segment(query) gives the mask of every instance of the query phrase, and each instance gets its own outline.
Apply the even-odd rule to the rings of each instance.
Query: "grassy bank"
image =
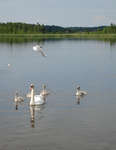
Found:
[[[74,33],[72,34],[0,34],[0,38],[32,38],[30,39],[37,38],[45,38],[43,39],[50,38],[80,38],[95,39],[116,39],[116,34],[102,34],[88,33],[90,34],[86,33]]]
[[[114,43],[116,43],[116,34],[89,34],[85,33],[84,35],[84,33],[78,34],[74,33],[76,34],[0,34],[0,43],[7,43],[11,44],[16,43],[23,43],[34,42],[38,42],[46,40],[55,40],[70,39],[85,40],[96,40],[101,41],[110,42],[111,46]]]

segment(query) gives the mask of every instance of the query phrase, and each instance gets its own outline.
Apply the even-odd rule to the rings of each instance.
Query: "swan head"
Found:
[[[45,89],[46,87],[45,83],[44,85],[43,83],[42,88]]]
[[[31,84],[30,86],[30,90],[34,89],[34,84]]]
[[[77,86],[77,90],[80,90],[80,86]]]
[[[16,90],[15,96],[18,97],[19,95],[17,91]]]

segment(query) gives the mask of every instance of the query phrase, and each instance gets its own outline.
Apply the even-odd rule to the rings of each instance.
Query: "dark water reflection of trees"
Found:
[[[2,38],[0,38],[0,43],[3,43],[12,44],[10,45],[15,44],[21,44],[33,42],[39,42],[47,40],[48,41],[53,41],[68,40],[75,40],[80,41],[81,40],[86,41],[93,40],[91,41],[95,40],[93,41],[99,41],[107,43],[111,44],[109,45],[112,46],[116,45],[116,39],[112,39],[104,38],[100,39],[102,38],[98,39],[94,39],[84,38],[79,39],[81,38],[37,38],[37,37],[35,38],[31,37],[33,38],[28,37],[30,38],[26,37],[27,38],[23,37],[7,37],[9,38],[4,37]]]

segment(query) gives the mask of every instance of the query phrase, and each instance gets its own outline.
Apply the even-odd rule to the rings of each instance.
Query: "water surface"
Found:
[[[10,150],[63,150],[77,149],[82,150],[115,150],[116,146],[115,142],[116,136],[116,67],[116,44],[112,45],[108,42],[92,40],[78,40],[74,39],[70,40],[63,39],[65,40],[45,40],[40,42],[47,57],[43,57],[40,53],[34,52],[32,48],[38,42],[14,43],[11,44],[7,43],[0,43],[0,134],[1,132],[0,141],[0,150]],[[15,109],[15,105],[13,100],[16,89],[24,98],[28,92],[30,83],[34,83],[36,88],[36,92],[39,92],[43,83],[47,84],[47,88],[51,91],[51,95],[47,97],[47,103],[43,106],[39,108],[29,108],[29,99],[25,98],[25,102],[18,106],[18,110]],[[80,102],[76,99],[75,94],[77,85],[88,92],[88,95],[80,99]],[[7,64],[11,64],[10,68]]]

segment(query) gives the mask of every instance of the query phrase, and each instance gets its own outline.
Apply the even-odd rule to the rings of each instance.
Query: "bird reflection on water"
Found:
[[[79,94],[77,97],[76,95],[76,102],[79,106],[81,102],[81,100],[86,96],[82,95],[80,96]]]
[[[23,105],[25,103],[21,102],[15,102],[15,110],[18,110],[19,109],[19,105]]]
[[[33,128],[35,128],[36,121],[38,120],[39,121],[44,117],[42,113],[43,109],[45,109],[45,104],[37,106],[31,106],[29,107],[30,117],[30,126]],[[19,105],[23,105],[25,103],[19,102],[16,101],[15,104],[15,110],[19,111],[17,110],[19,110]]]
[[[80,104],[81,98],[84,96],[76,96],[76,100],[78,101],[76,101],[79,106]]]
[[[32,128],[35,128],[36,120],[40,120],[39,121],[44,117],[42,114],[43,109],[45,109],[45,105],[41,105],[39,106],[30,106],[30,123]]]

